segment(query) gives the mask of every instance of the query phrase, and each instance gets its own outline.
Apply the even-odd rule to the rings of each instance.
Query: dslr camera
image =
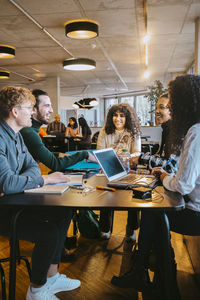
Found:
[[[171,173],[176,173],[177,171],[178,165],[177,160],[173,157],[172,157],[168,160],[162,157],[154,155],[152,155],[148,152],[146,153],[142,153],[140,156],[139,160],[139,164],[146,166],[148,170],[152,171],[152,168],[157,167],[162,167],[166,172]]]

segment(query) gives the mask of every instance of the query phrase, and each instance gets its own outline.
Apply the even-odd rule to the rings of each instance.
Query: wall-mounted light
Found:
[[[150,38],[150,35],[146,34],[143,38],[143,42],[144,44],[149,42]]]
[[[73,59],[68,59],[64,61],[63,62],[63,68],[67,70],[82,71],[87,70],[91,70],[95,68],[96,66],[96,62],[94,60],[86,58],[71,58]]]
[[[98,101],[94,98],[86,98],[82,99],[78,101],[73,104],[73,107],[77,109],[79,108],[80,109],[89,109],[93,108],[93,107],[98,105]]]
[[[150,73],[147,69],[144,73],[144,78],[147,79],[150,75]]]
[[[15,55],[15,47],[8,45],[0,45],[0,58],[13,58]]]
[[[65,30],[66,36],[71,38],[78,39],[87,39],[94,38],[98,36],[98,23],[94,21],[90,20],[85,20],[81,19],[83,20],[71,20],[65,23]]]
[[[10,72],[9,71],[1,70],[0,71],[0,79],[9,79],[10,75]]]

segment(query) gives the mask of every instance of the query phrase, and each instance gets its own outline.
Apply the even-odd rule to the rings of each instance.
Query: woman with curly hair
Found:
[[[170,230],[185,235],[200,235],[200,157],[199,153],[200,145],[200,76],[194,75],[184,75],[178,77],[169,83],[169,96],[171,107],[172,120],[170,133],[171,139],[171,153],[180,154],[178,172],[175,174],[169,174],[160,167],[153,169],[153,173],[159,177],[166,189],[175,192],[179,192],[185,198],[185,209],[180,211],[168,211],[167,214],[169,220]],[[146,265],[151,248],[155,237],[162,233],[159,225],[158,215],[143,210],[142,214],[138,244],[138,250],[135,254],[135,262],[129,272],[122,276],[113,276],[112,283],[120,287],[134,287],[139,290],[143,289],[148,286],[149,280]],[[176,281],[176,265],[174,259],[173,249],[171,246],[171,258],[173,274],[173,287],[176,293],[175,299],[180,299]]]
[[[118,105],[113,105],[110,109],[108,113],[105,125],[101,130],[97,142],[97,149],[113,148],[119,156],[122,150],[127,148],[130,154],[138,154],[138,157],[132,157],[130,163],[131,166],[137,164],[137,159],[140,155],[141,149],[140,126],[138,118],[134,109],[130,105],[122,103]],[[100,217],[100,228],[102,233],[101,237],[105,239],[109,239],[110,237],[112,222],[112,210],[106,208],[101,210]],[[128,211],[128,219],[126,229],[126,235],[127,239],[135,241],[136,239],[135,229],[139,228],[138,227],[138,215],[136,211]]]

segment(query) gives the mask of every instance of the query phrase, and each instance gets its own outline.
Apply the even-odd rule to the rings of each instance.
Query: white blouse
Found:
[[[166,176],[163,181],[163,184],[165,188],[171,191],[176,191],[184,195],[189,195],[190,201],[186,203],[185,207],[196,211],[200,211],[200,123],[197,123],[190,128],[187,133],[184,140],[180,156],[178,172],[175,176]]]
[[[102,149],[111,147],[112,148],[118,153],[121,149],[128,149],[128,150],[131,154],[137,152],[141,152],[141,140],[140,136],[133,139],[129,131],[124,130],[118,131],[120,130],[115,130],[115,133],[111,134],[106,134],[104,126],[100,131],[97,142],[97,149]]]

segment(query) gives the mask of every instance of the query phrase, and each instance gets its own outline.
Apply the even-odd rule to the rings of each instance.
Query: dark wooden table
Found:
[[[22,193],[20,194],[6,195],[0,198],[0,206],[12,207],[17,208],[17,212],[13,217],[11,226],[10,249],[11,256],[10,265],[9,297],[9,300],[14,300],[15,298],[16,265],[16,226],[17,220],[25,207],[46,206],[59,206],[79,208],[86,208],[99,209],[105,207],[114,208],[115,210],[138,209],[149,209],[163,213],[164,218],[163,219],[167,243],[169,240],[169,225],[165,213],[166,210],[174,209],[179,210],[184,208],[184,200],[180,194],[166,191],[161,187],[157,187],[153,192],[151,201],[132,198],[132,191],[118,190],[113,192],[102,190],[94,190],[96,191],[86,193],[71,189],[61,195],[43,194],[26,194]],[[107,182],[107,178],[94,175],[93,177],[89,178],[86,184],[93,186],[99,185],[106,186]],[[167,282],[166,287],[166,300],[171,299]],[[170,276],[170,269],[167,261],[166,266],[166,277]]]

